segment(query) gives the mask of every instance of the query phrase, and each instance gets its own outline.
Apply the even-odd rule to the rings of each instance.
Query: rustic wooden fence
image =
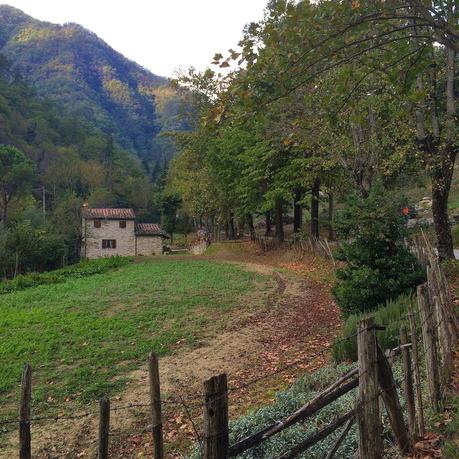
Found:
[[[306,453],[308,449],[339,429],[341,431],[328,451],[323,451],[323,458],[330,459],[334,457],[353,424],[357,423],[359,433],[358,456],[362,459],[380,459],[383,455],[382,430],[382,410],[386,412],[394,439],[400,452],[405,455],[411,452],[414,442],[425,434],[425,404],[422,395],[422,366],[428,385],[430,410],[437,413],[441,412],[451,367],[451,354],[457,342],[459,327],[452,305],[449,289],[435,252],[426,241],[417,240],[415,249],[427,272],[427,283],[418,287],[416,306],[409,308],[400,320],[400,344],[396,349],[383,350],[378,343],[377,333],[381,328],[371,317],[361,320],[355,335],[347,339],[357,339],[358,355],[358,366],[342,376],[318,395],[291,414],[234,443],[230,443],[229,428],[228,399],[236,389],[228,389],[226,374],[217,375],[204,382],[204,391],[200,404],[203,412],[202,433],[193,425],[200,443],[201,456],[205,459],[222,459],[234,457],[257,446],[295,424],[304,423],[322,409],[356,388],[357,394],[354,408],[343,414],[338,415],[325,426],[280,455],[276,459],[294,458]],[[153,445],[152,455],[156,459],[161,459],[165,456],[163,431],[162,408],[165,401],[161,398],[159,360],[151,353],[148,359],[150,391],[150,402],[140,406],[150,407],[151,425],[145,430],[151,433]],[[19,419],[12,421],[19,424],[19,458],[26,459],[32,458],[31,424],[40,418],[31,417],[32,371],[31,366],[25,365],[22,376]],[[112,410],[109,399],[102,398],[99,405],[98,458],[104,459],[109,457],[110,426],[110,414]],[[393,361],[396,354],[401,354],[404,380],[397,382],[393,373]],[[402,394],[406,407],[406,424],[398,390]],[[331,348],[325,347],[319,352],[327,352]],[[184,408],[188,412],[185,402],[180,398]],[[252,382],[256,383],[265,376],[261,376]]]
[[[284,244],[290,247],[296,253],[299,260],[302,260],[305,254],[311,254],[315,256],[322,256],[331,260],[334,264],[335,262],[331,245],[329,241],[325,238],[318,238],[311,235],[301,238],[295,235],[292,238],[284,240]],[[262,253],[266,253],[272,250],[279,248],[279,243],[275,237],[269,236],[262,236],[255,234],[252,239],[257,245],[259,249]]]

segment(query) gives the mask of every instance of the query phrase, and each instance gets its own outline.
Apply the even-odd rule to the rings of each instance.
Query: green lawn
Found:
[[[176,342],[183,339],[181,346],[192,345],[208,325],[215,329],[224,311],[239,307],[249,307],[257,292],[266,291],[272,284],[272,279],[232,265],[200,260],[172,260],[147,261],[125,266],[117,270],[80,279],[70,279],[60,284],[39,286],[0,296],[0,396],[8,402],[3,404],[0,413],[4,416],[11,413],[12,404],[16,403],[22,367],[28,361],[34,369],[34,403],[37,411],[61,409],[66,398],[82,403],[93,401],[100,396],[121,390],[126,381],[123,377],[127,371],[144,363],[150,350],[164,356],[177,347]]]

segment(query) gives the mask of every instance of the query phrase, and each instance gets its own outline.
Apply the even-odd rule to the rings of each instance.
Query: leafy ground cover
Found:
[[[349,364],[341,364],[336,366],[332,365],[326,366],[311,374],[305,374],[289,387],[276,393],[274,401],[270,404],[254,410],[230,423],[230,444],[233,444],[287,417],[317,396],[323,390],[352,368]],[[258,446],[238,455],[242,459],[269,458],[278,457],[327,425],[335,418],[343,415],[353,409],[355,405],[356,393],[355,389],[325,407],[305,422],[296,424],[270,438]],[[340,432],[338,430],[321,442],[308,449],[306,454],[297,456],[318,459],[324,457],[324,451],[329,451]],[[336,455],[337,459],[350,458],[354,456],[358,441],[358,434],[355,424]],[[188,459],[198,459],[201,455],[201,449],[197,445]]]
[[[5,416],[16,411],[17,388],[24,362],[29,362],[34,369],[34,412],[63,410],[68,402],[86,402],[122,389],[126,381],[124,377],[127,371],[139,366],[150,350],[160,355],[171,353],[179,342],[181,346],[192,346],[211,320],[213,330],[224,313],[240,306],[249,307],[254,300],[248,297],[273,282],[271,278],[245,270],[238,266],[201,260],[161,260],[125,265],[117,270],[82,278],[69,277],[64,283],[38,286],[0,296],[0,334],[2,338],[0,345],[0,395],[10,403],[2,403],[1,415]]]
[[[332,354],[336,362],[351,361],[357,361],[357,339],[356,334],[359,321],[365,317],[374,316],[377,325],[384,327],[384,330],[378,331],[378,340],[383,349],[389,349],[398,346],[400,333],[400,326],[404,325],[408,326],[408,319],[402,320],[406,316],[409,306],[414,304],[415,298],[410,295],[402,295],[396,299],[388,301],[378,309],[364,314],[355,314],[348,317],[344,326],[340,334],[335,341],[332,351]]]

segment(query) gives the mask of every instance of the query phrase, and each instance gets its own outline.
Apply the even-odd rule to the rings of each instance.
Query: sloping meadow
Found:
[[[198,338],[207,333],[210,322],[213,329],[226,319],[224,313],[240,307],[251,308],[273,282],[270,277],[244,270],[238,266],[199,260],[157,260],[140,263],[128,263],[100,274],[96,273],[90,276],[69,276],[61,283],[40,285],[0,296],[0,333],[2,337],[0,344],[0,393],[7,403],[2,405],[3,417],[16,411],[17,389],[25,361],[32,365],[34,385],[33,397],[35,414],[44,411],[61,411],[67,402],[89,403],[104,395],[109,395],[123,389],[126,382],[124,376],[126,372],[143,364],[149,352],[164,355],[176,348],[193,346]]]

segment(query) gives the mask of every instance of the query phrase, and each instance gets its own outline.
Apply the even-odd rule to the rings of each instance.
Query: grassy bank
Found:
[[[57,284],[65,281],[71,278],[79,278],[88,277],[97,274],[101,274],[121,267],[126,265],[132,261],[132,257],[124,257],[117,256],[93,260],[84,260],[76,264],[52,271],[40,273],[36,272],[23,275],[19,275],[13,279],[0,282],[0,294],[10,293],[41,285]]]

